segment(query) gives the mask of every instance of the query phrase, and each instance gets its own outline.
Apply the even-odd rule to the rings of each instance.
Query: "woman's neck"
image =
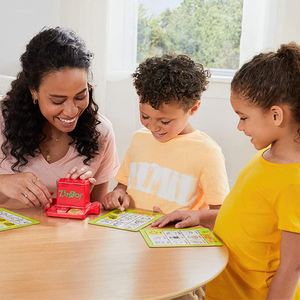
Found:
[[[44,127],[43,131],[46,136],[46,140],[54,140],[61,137],[62,133],[63,135],[62,131],[61,131],[54,126],[52,126],[48,121]]]

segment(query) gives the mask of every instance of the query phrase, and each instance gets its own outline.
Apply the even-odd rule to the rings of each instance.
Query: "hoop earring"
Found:
[[[38,99],[34,99],[33,102],[34,105],[36,105],[38,101]]]

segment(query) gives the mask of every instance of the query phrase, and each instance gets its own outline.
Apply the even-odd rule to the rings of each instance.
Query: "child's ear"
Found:
[[[279,106],[275,105],[271,107],[270,112],[271,115],[274,123],[276,126],[280,126],[282,124],[283,120],[283,109]]]
[[[201,103],[200,99],[199,101],[198,99],[197,101],[189,111],[190,115],[191,116],[195,114],[199,108]]]

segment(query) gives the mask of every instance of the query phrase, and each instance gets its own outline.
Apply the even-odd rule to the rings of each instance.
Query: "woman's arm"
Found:
[[[275,299],[292,299],[296,289],[299,280],[300,274],[300,257],[299,253],[300,245],[300,234],[286,231],[282,231],[281,237],[280,258],[280,264],[271,283],[267,298],[268,300]]]

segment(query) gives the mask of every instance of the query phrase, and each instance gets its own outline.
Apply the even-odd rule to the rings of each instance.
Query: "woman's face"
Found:
[[[73,131],[80,116],[89,104],[89,95],[87,77],[87,73],[85,69],[66,68],[61,71],[58,71],[50,73],[43,78],[38,91],[31,90],[32,96],[35,101],[36,98],[41,112],[48,122],[52,131],[58,130],[62,132],[69,132]]]

